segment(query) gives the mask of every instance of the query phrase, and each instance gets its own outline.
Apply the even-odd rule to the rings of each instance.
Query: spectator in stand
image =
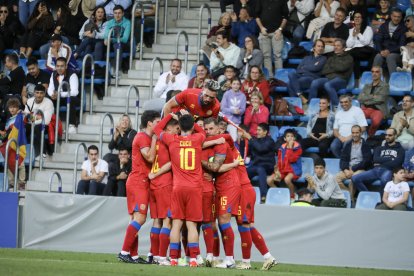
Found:
[[[240,9],[239,20],[237,19],[237,15],[234,13],[231,14],[232,23],[231,24],[231,37],[237,40],[237,46],[241,48],[245,47],[245,37],[250,36],[258,37],[259,33],[259,28],[258,28],[256,20],[250,16],[251,13],[248,7]]]
[[[224,74],[224,78],[223,80],[219,82],[219,89],[217,92],[217,98],[220,102],[221,101],[225,92],[231,88],[231,84],[232,80],[236,77],[236,71],[235,67],[229,65],[225,67]],[[242,90],[243,92],[243,87]]]
[[[244,120],[244,124],[249,128],[249,134],[254,137],[256,137],[257,133],[258,126],[261,124],[267,124],[269,119],[269,110],[263,103],[263,97],[261,93],[256,91],[251,94],[250,99],[250,104],[247,108],[245,112]]]
[[[131,28],[131,24],[130,20],[124,17],[124,12],[125,8],[122,6],[130,6],[131,2],[130,0],[125,1],[130,3],[129,4],[123,3],[125,4],[115,5],[113,8],[113,12],[114,18],[108,21],[105,29],[104,40],[104,45],[114,47],[118,42],[118,36],[120,43],[120,56],[122,59],[121,66],[123,73],[127,73],[129,66],[129,57],[122,58],[122,52],[129,52],[129,43]],[[113,29],[111,40],[112,41],[108,42],[109,29]],[[106,14],[109,18],[108,6],[112,6],[109,3],[105,8]],[[98,0],[96,5],[100,5],[97,3],[102,0]],[[103,49],[98,49],[98,51],[103,51]],[[114,0],[110,2],[116,2]],[[124,2],[122,1],[116,1],[119,2]],[[99,44],[94,46],[97,47]]]
[[[333,175],[326,171],[326,165],[324,159],[320,159],[315,161],[314,166],[314,176],[307,175],[306,178],[308,185],[308,189],[314,189],[319,197],[312,200],[312,204],[322,207],[347,208],[346,207],[347,204],[343,193],[338,184],[336,183],[334,175]]]
[[[105,9],[102,7],[97,7],[94,11],[90,18],[86,20],[79,32],[79,36],[81,40],[79,47],[77,47],[74,53],[74,58],[83,58],[86,54],[93,53],[94,59],[96,61],[100,61],[104,60],[104,52],[102,51],[104,48],[104,35],[107,22],[106,19]],[[96,47],[95,44],[100,44],[100,46]]]
[[[16,54],[10,54],[6,55],[5,62],[5,68],[10,72],[1,78],[0,79],[0,100],[3,101],[3,105],[5,105],[8,99],[11,95],[15,95],[19,97],[23,88],[23,81],[25,78],[25,73],[21,66],[19,66],[18,62],[18,58]]]
[[[340,158],[342,149],[344,143],[352,139],[352,126],[359,125],[363,134],[366,131],[367,123],[363,112],[361,108],[352,105],[352,98],[348,95],[341,95],[340,100],[341,109],[338,110],[335,115],[334,128],[333,133],[335,138],[331,144],[330,148],[332,153],[336,158]]]
[[[132,125],[131,120],[128,114],[123,114],[120,118],[115,130],[114,134],[109,144],[108,145],[109,150],[118,150],[125,149],[129,151],[130,153],[132,150],[132,145],[134,138],[137,133],[137,131],[132,128]]]
[[[195,76],[189,80],[187,89],[188,88],[203,88],[204,82],[206,79],[210,79],[209,70],[209,68],[203,63],[199,63],[196,68],[196,76]]]
[[[360,64],[359,60],[368,60],[368,67],[371,67],[373,59],[374,59],[376,52],[374,48],[373,37],[374,36],[372,28],[366,24],[362,13],[356,11],[353,16],[354,20],[354,27],[349,30],[349,34],[348,38],[346,42],[346,47],[350,48],[349,53],[353,58],[355,62],[353,63],[355,79],[358,80],[361,75]]]
[[[366,142],[362,137],[362,128],[358,125],[354,125],[351,130],[352,132],[352,139],[346,142],[341,153],[340,160],[340,172],[336,176],[336,180],[339,186],[343,190],[348,190],[352,200],[354,197],[354,188],[351,180],[347,188],[344,183],[344,180],[351,179],[351,177],[367,170],[368,170],[371,165],[372,161],[372,155],[370,146]]]
[[[322,70],[326,62],[327,58],[323,55],[325,44],[322,39],[317,39],[314,44],[312,53],[304,58],[298,66],[295,72],[289,72],[288,76],[289,80],[288,87],[289,97],[300,97],[304,105],[309,101],[303,96],[303,92],[309,88],[313,80],[317,79],[322,77]]]
[[[96,0],[96,6],[103,6],[105,7],[105,11],[108,19],[116,18],[115,7],[119,6],[123,8],[122,9],[123,11],[127,10],[132,4],[132,1],[130,0]]]
[[[103,192],[108,179],[108,166],[107,162],[102,159],[99,159],[99,151],[97,146],[92,145],[88,147],[88,159],[83,162],[82,166],[81,179],[78,183],[76,194],[98,195],[102,195]]]
[[[306,34],[306,38],[315,41],[320,38],[321,32],[324,27],[327,23],[332,22],[336,13],[337,8],[340,6],[339,2],[335,0],[322,0],[317,3],[314,11],[315,19],[311,20],[308,26]]]
[[[252,10],[254,13],[254,10],[256,6],[256,1],[258,0],[220,0],[220,5],[221,11],[223,14],[226,10],[226,6],[233,4],[233,10],[236,15],[240,15],[239,14],[243,8],[248,8]]]
[[[25,106],[24,113],[29,119],[30,123],[26,124],[26,131],[27,141],[30,141],[31,129],[31,122],[35,122],[34,133],[34,150],[35,156],[39,156],[41,153],[45,158],[47,153],[53,156],[54,146],[54,137],[50,137],[46,138],[46,134],[50,134],[49,127],[54,111],[53,102],[49,98],[45,97],[46,93],[46,89],[44,85],[40,84],[37,84],[34,89],[33,97],[29,98]],[[41,115],[37,115],[35,118],[33,115],[37,110],[41,110],[44,116],[45,130],[44,150],[40,153],[41,136],[42,124]]]
[[[257,131],[257,137],[250,139],[249,144],[249,150],[250,162],[246,162],[250,164],[247,168],[247,171],[250,179],[257,175],[259,178],[259,182],[261,202],[264,203],[268,189],[267,178],[273,171],[275,163],[275,143],[272,138],[268,135],[269,129],[269,125],[265,123],[261,123],[257,125],[256,133]]]
[[[404,20],[406,26],[408,30],[405,34],[406,38],[406,42],[405,40],[406,45],[400,48],[402,57],[402,68],[400,67],[396,67],[397,71],[400,71],[411,72],[414,65],[414,15],[408,15]]]
[[[377,34],[375,43],[380,52],[375,56],[373,64],[374,65],[382,67],[383,63],[385,62],[387,66],[389,75],[396,71],[397,65],[401,61],[400,52],[400,47],[405,46],[405,34],[407,30],[402,19],[403,15],[400,9],[393,9],[390,17],[391,19],[382,24]]]
[[[411,6],[405,11],[405,15],[407,16],[412,15],[414,15],[414,0],[411,0]]]
[[[27,22],[28,22],[28,18],[32,15],[36,8],[39,1],[40,0],[18,0],[18,11],[20,23],[26,28]]]
[[[240,78],[245,79],[249,74],[251,66],[256,66],[261,68],[263,64],[263,54],[259,47],[258,41],[255,36],[251,35],[247,36],[246,35],[244,48],[241,49],[236,66],[240,73]]]
[[[30,57],[33,51],[37,49],[42,45],[48,42],[50,37],[53,32],[54,23],[54,19],[52,15],[49,10],[49,8],[45,2],[41,1],[36,6],[34,11],[29,18],[27,27],[26,31],[21,40],[20,51],[20,58],[26,58]]]
[[[358,13],[365,17],[368,15],[367,8],[364,0],[348,0],[348,3],[343,7],[347,12],[346,18],[344,23],[348,25],[351,28],[355,27],[354,26],[354,17],[356,13]]]
[[[342,8],[337,8],[334,18],[333,22],[326,23],[322,30],[320,38],[325,42],[325,49],[324,53],[329,53],[334,51],[334,45],[335,41],[339,38],[345,41],[348,39],[349,33],[349,27],[343,23],[345,19],[346,15],[346,11]]]
[[[358,191],[368,191],[366,184],[370,184],[379,179],[382,189],[386,184],[386,183],[392,179],[392,172],[394,169],[402,166],[404,159],[405,152],[400,143],[396,141],[397,131],[393,128],[387,128],[385,136],[385,140],[380,147],[376,147],[374,150],[373,159],[373,168],[369,170],[353,176],[351,177],[354,187]]]
[[[251,97],[253,92],[258,92],[262,95],[262,99],[263,103],[270,107],[272,102],[270,98],[270,88],[269,84],[264,75],[260,67],[256,66],[251,66],[249,73],[247,77],[244,81],[242,85],[242,91],[246,96],[247,104],[250,105],[251,103]]]
[[[240,48],[236,45],[230,42],[229,41],[229,32],[218,32],[216,38],[218,47],[213,49],[211,55],[210,62],[211,76],[216,79],[220,76],[224,74],[225,66],[230,65],[236,67],[239,55],[240,55]]]
[[[117,157],[116,162],[108,164],[108,180],[103,193],[104,196],[109,196],[111,195],[121,197],[126,197],[126,181],[131,170],[132,165],[129,150],[120,148]]]
[[[276,175],[280,175],[280,181],[282,181],[286,184],[289,189],[291,199],[295,199],[295,187],[292,181],[296,181],[301,176],[302,172],[301,157],[302,153],[302,149],[300,144],[296,140],[296,133],[291,129],[287,129],[284,133],[284,139],[285,143],[278,149],[278,153],[277,170]]]
[[[307,125],[307,137],[301,140],[301,144],[303,152],[310,147],[319,147],[319,156],[323,158],[327,157],[330,145],[333,139],[333,127],[335,118],[335,114],[330,110],[330,105],[328,97],[321,97],[319,104],[319,112],[310,115],[310,118]]]
[[[35,92],[35,88],[37,85],[41,85],[45,87],[47,89],[49,84],[50,76],[46,71],[40,70],[37,59],[33,57],[30,57],[26,63],[26,65],[28,70],[28,74],[26,76],[24,81],[24,85],[21,93],[23,106],[24,104],[25,106],[28,99],[33,97]]]
[[[49,84],[48,91],[47,91],[49,96],[52,100],[56,109],[57,99],[58,93],[60,93],[61,100],[60,101],[60,106],[66,106],[66,102],[64,98],[70,97],[70,101],[71,103],[69,113],[69,122],[65,122],[69,124],[69,134],[75,134],[77,130],[76,129],[76,109],[79,105],[80,101],[78,97],[79,91],[79,81],[78,77],[75,72],[67,68],[67,63],[65,58],[59,57],[56,61],[56,70],[52,73]],[[70,85],[67,85],[61,82],[65,82]]]
[[[405,150],[409,150],[414,147],[414,104],[413,97],[409,95],[403,96],[402,105],[402,111],[397,112],[392,119],[391,128],[394,128],[397,132],[397,136],[396,140],[400,143]]]
[[[374,14],[373,18],[371,22],[371,26],[375,34],[376,33],[377,33],[381,25],[387,21],[390,17],[390,0],[380,0],[379,2],[379,6],[376,10]]]
[[[240,90],[241,84],[240,79],[234,78],[232,81],[231,88],[225,93],[221,102],[221,110],[224,115],[233,122],[238,125],[241,123],[244,114],[246,109],[246,98],[244,94]],[[230,124],[227,126],[227,130],[233,139],[233,141],[237,141],[237,128]]]
[[[93,13],[97,7],[96,2],[96,0],[70,0],[68,6],[70,10],[72,15],[76,17],[76,19],[80,24],[89,18],[90,18]]]
[[[303,0],[299,1],[295,0],[288,0],[287,4],[289,11],[289,20],[288,24],[291,22],[296,25],[292,31],[293,32],[288,35],[292,35],[292,39],[293,45],[298,46],[303,39],[305,35],[306,31],[305,27],[309,22],[307,19],[310,14],[314,11],[315,5],[315,0]]]
[[[335,39],[334,46],[334,53],[327,61],[323,67],[321,74],[322,73],[325,77],[320,78],[313,80],[310,86],[309,93],[309,99],[317,98],[319,89],[324,88],[325,92],[328,94],[331,101],[332,106],[336,107],[338,104],[338,96],[337,91],[343,88],[346,88],[348,81],[352,74],[353,63],[353,59],[351,55],[347,52],[345,52],[345,41],[342,39]]]
[[[67,61],[67,65],[70,70],[77,71],[78,69],[76,60],[69,45],[63,43],[62,37],[58,34],[53,34],[51,38],[51,46],[48,52],[46,66],[49,71],[51,72],[55,71],[56,61],[59,57],[63,57]]]
[[[374,66],[371,70],[372,76],[372,83],[365,85],[362,91],[358,96],[358,100],[365,115],[366,119],[371,119],[371,124],[368,130],[368,136],[371,137],[375,135],[375,133],[381,124],[382,120],[388,116],[388,107],[387,107],[389,92],[389,85],[385,82],[381,80],[382,72],[382,68],[378,66]]]
[[[171,61],[170,67],[170,71],[164,73],[159,77],[155,86],[153,90],[153,96],[159,98],[166,99],[167,92],[171,90],[185,90],[188,85],[188,77],[182,70],[181,72],[182,66],[182,61],[176,58]]]
[[[224,12],[220,17],[218,21],[218,25],[212,27],[209,32],[207,36],[207,39],[204,46],[202,48],[203,55],[204,61],[205,64],[209,64],[209,61],[211,57],[212,50],[212,44],[217,44],[216,42],[217,34],[220,32],[224,32],[231,33],[231,17],[230,13]]]
[[[18,41],[18,35],[22,34],[24,31],[18,19],[13,15],[9,13],[8,7],[4,3],[0,3],[0,60],[3,60],[3,51],[6,49],[14,49]]]
[[[144,31],[143,38],[145,47],[152,48],[152,44],[154,43],[154,31],[149,31],[149,28],[154,29],[155,27],[156,0],[153,0],[149,2],[144,0],[139,0],[138,3],[143,1],[144,17],[144,30],[147,29],[148,31]],[[139,49],[141,26],[141,18],[142,18],[141,14],[142,12],[139,5],[135,11],[135,25],[134,36],[136,40],[137,46],[137,50]]]
[[[406,180],[409,181],[414,181],[414,148],[413,148],[405,152],[405,159],[403,164],[403,168],[405,169],[406,176]]]
[[[385,210],[390,210],[407,211],[407,202],[410,195],[410,187],[406,181],[404,168],[398,167],[393,169],[393,177],[392,181],[389,181],[385,186],[383,195],[382,200],[384,202],[376,206],[376,209]]]
[[[264,56],[264,65],[267,69],[269,73],[274,71],[272,67],[272,54],[276,70],[283,67],[282,52],[284,44],[284,40],[282,32],[286,25],[289,12],[286,1],[279,1],[257,0],[256,9],[256,21],[260,29],[259,44]]]
[[[298,190],[297,195],[298,193],[298,200],[296,200],[293,202],[292,202],[290,206],[310,207],[316,207],[310,202],[312,202],[314,191],[310,189],[305,188],[301,188],[303,189]]]

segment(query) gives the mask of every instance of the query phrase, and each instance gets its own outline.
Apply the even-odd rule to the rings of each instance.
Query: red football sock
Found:
[[[151,247],[150,251],[153,256],[159,256],[159,249],[160,243],[159,239],[160,235],[160,228],[152,227],[150,234],[150,239]]]
[[[159,251],[159,256],[162,257],[166,257],[167,252],[170,242],[169,235],[170,237],[170,229],[166,228],[162,228],[160,233],[159,240],[160,238]]]
[[[230,223],[228,223],[220,225],[222,232],[222,237],[224,249],[226,256],[234,256],[234,238],[235,238],[233,230]]]
[[[133,257],[138,256],[138,238],[135,238],[130,251],[130,256]]]
[[[211,224],[203,224],[202,227],[204,239],[205,240],[206,250],[207,253],[213,253],[214,242],[213,231]]]
[[[200,253],[199,244],[197,243],[188,243],[188,247],[187,247],[188,249],[190,258],[196,258],[199,253]]]
[[[261,254],[264,255],[269,252],[269,251],[264,240],[262,236],[254,227],[250,228],[251,237],[254,244]]]
[[[245,259],[250,259],[251,255],[252,239],[252,238],[249,227],[238,226],[238,229],[240,234],[241,240],[242,258]]]
[[[220,256],[220,240],[219,235],[217,229],[213,230],[213,256],[218,257]]]
[[[180,250],[179,243],[170,243],[170,258],[173,259],[178,259],[179,257],[179,252]]]
[[[134,240],[137,240],[137,234],[141,227],[141,226],[138,222],[134,221],[132,221],[128,226],[126,232],[123,245],[122,247],[122,251],[131,252],[132,246],[134,242]]]

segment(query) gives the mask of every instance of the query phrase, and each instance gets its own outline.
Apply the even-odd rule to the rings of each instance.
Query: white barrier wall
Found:
[[[271,253],[282,263],[395,269],[414,270],[414,212],[384,211],[346,209],[290,207],[266,206],[256,206],[256,226],[265,238]],[[124,233],[130,218],[127,214],[125,198],[85,196],[64,194],[27,192],[23,214],[22,248],[109,253],[117,253],[121,249]],[[139,253],[144,256],[149,251],[149,231],[152,223],[148,221],[140,230]],[[233,226],[236,236],[235,251],[237,259],[241,259],[240,241],[237,228]],[[253,245],[252,260],[262,261],[262,257]],[[200,244],[204,245],[201,238]]]

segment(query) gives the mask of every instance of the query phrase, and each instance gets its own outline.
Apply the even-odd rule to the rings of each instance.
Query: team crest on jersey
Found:
[[[212,110],[209,110],[205,113],[209,116],[213,115],[212,114]]]
[[[140,207],[140,209],[144,211],[146,209],[146,205],[145,204],[141,204]]]

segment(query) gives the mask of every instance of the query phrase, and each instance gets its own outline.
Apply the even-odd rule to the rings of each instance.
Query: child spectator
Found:
[[[288,187],[290,191],[291,198],[294,199],[294,195],[295,189],[293,182],[301,176],[302,172],[301,160],[302,150],[300,144],[296,141],[296,137],[295,132],[291,129],[287,129],[284,134],[284,138],[285,142],[278,150],[278,156],[277,169],[276,176],[279,172],[280,176],[280,180],[285,182]]]
[[[328,173],[325,169],[326,165],[324,159],[317,159],[314,164],[314,172],[315,172],[313,176],[307,175],[306,178],[308,184],[308,188],[315,190],[319,197],[311,202],[316,206],[327,207],[345,208],[347,204],[343,193],[336,181],[334,175]]]
[[[376,207],[376,209],[387,210],[392,210],[407,211],[407,202],[409,195],[409,186],[405,179],[405,172],[403,168],[399,167],[393,170],[393,180],[388,182],[384,189],[383,199],[382,197],[383,202]]]
[[[291,206],[310,207],[315,207],[312,203],[311,204],[314,192],[314,191],[310,189],[304,188],[302,189],[301,189],[297,192],[298,196],[298,200],[295,200],[292,204],[291,202]]]
[[[371,26],[374,31],[374,33],[377,33],[379,29],[379,28],[385,21],[389,19],[390,15],[390,8],[389,10],[390,5],[390,1],[388,0],[380,0],[379,2],[379,6],[375,12],[373,18],[371,22]]]
[[[221,102],[222,99],[225,92],[231,88],[231,83],[233,79],[236,75],[236,68],[230,65],[227,65],[224,72],[224,80],[220,81],[219,82],[219,89],[217,92],[217,99]]]
[[[244,94],[240,90],[241,84],[240,79],[234,78],[231,84],[231,88],[225,93],[221,102],[221,109],[224,115],[236,124],[239,125],[246,109],[246,98]],[[230,124],[227,126],[227,130],[233,139],[235,142],[237,138],[237,128]]]

